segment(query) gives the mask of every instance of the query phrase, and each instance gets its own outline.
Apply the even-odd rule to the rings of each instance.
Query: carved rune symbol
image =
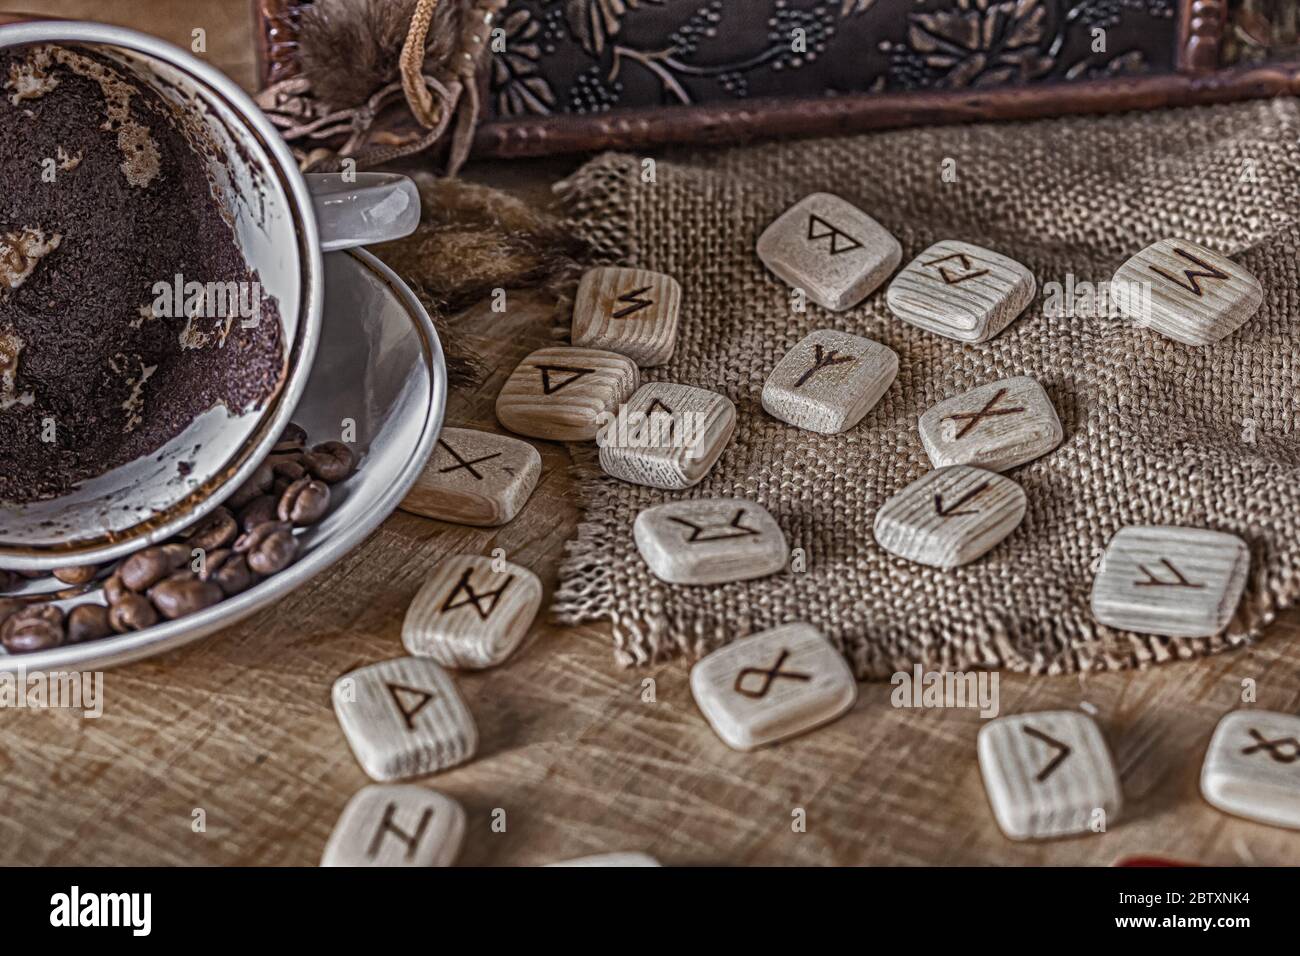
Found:
[[[1023,732],[1047,744],[1056,750],[1057,754],[1036,774],[1035,780],[1040,783],[1048,779],[1072,752],[1068,745],[1028,725],[1022,727]]]
[[[1191,269],[1185,269],[1183,274],[1187,281],[1183,282],[1163,269],[1153,265],[1148,267],[1154,272],[1182,287],[1199,297],[1203,295],[1203,291],[1197,279],[1207,279],[1226,280],[1230,278],[1229,274],[1217,268],[1198,257],[1182,249],[1174,248],[1172,253],[1201,267],[1202,271],[1195,271]]]
[[[593,369],[551,365],[536,366],[540,371],[543,390],[543,395],[551,395],[561,390],[568,385],[593,372]],[[567,374],[566,378],[552,378],[552,373]]]
[[[1300,758],[1300,741],[1293,737],[1281,738],[1274,740],[1267,740],[1256,728],[1252,728],[1248,731],[1256,743],[1242,750],[1242,754],[1252,754],[1265,749],[1273,761],[1290,764]]]
[[[456,586],[449,594],[439,611],[444,613],[471,604],[482,620],[486,621],[494,611],[504,591],[515,580],[513,575],[508,576],[498,589],[492,591],[476,592],[470,581],[473,572],[473,568],[466,568]],[[464,597],[456,599],[463,591]],[[488,602],[485,609],[484,601]]]
[[[639,435],[643,437],[648,436],[648,440],[656,440],[665,438],[671,441],[676,422],[673,418],[674,411],[660,399],[656,398],[651,401],[644,414],[644,420],[640,426]],[[666,416],[667,420],[666,436],[660,432],[657,424],[651,432],[652,422],[657,416],[661,419]]]
[[[821,344],[814,344],[814,364],[802,374],[794,384],[796,388],[801,387],[815,374],[825,368],[854,361],[857,356],[845,355],[840,356],[837,349],[831,349],[828,353]]]
[[[1162,558],[1161,563],[1171,572],[1175,579],[1171,581],[1158,578],[1144,565],[1139,564],[1138,569],[1145,575],[1146,579],[1133,582],[1134,586],[1165,586],[1172,587],[1205,588],[1205,583],[1195,583],[1186,578],[1180,570],[1170,561]]]
[[[945,416],[944,421],[958,421],[962,420],[966,422],[956,433],[952,440],[959,440],[976,427],[982,421],[987,418],[1023,413],[1026,409],[1022,407],[1005,408],[1001,409],[996,407],[1006,394],[1007,388],[1002,388],[997,391],[981,410],[974,412],[966,412]]]
[[[945,284],[954,285],[989,273],[989,269],[974,270],[969,256],[960,252],[955,252],[922,264],[927,267],[936,267]],[[941,264],[953,259],[957,259],[961,268],[961,272],[950,271],[948,267]]]
[[[808,240],[819,240],[829,238],[830,255],[836,255],[862,247],[862,243],[818,216],[810,213],[807,236]]]
[[[408,686],[385,682],[385,687],[389,692],[398,710],[402,715],[405,724],[408,730],[414,730],[414,717],[435,697],[434,693],[414,688]],[[412,706],[408,706],[403,699],[402,694],[414,696],[417,700]]]
[[[734,684],[734,690],[738,693],[753,699],[761,699],[766,696],[772,684],[780,678],[805,682],[811,680],[811,675],[800,672],[784,671],[780,669],[782,665],[791,653],[783,648],[774,665],[769,669],[746,667],[737,674]],[[745,679],[752,674],[761,677],[763,681],[761,688],[756,691],[748,689],[744,685]]]
[[[374,858],[377,854],[385,836],[390,833],[407,847],[404,857],[408,862],[412,859],[426,829],[433,816],[433,810],[425,807],[414,833],[408,834],[395,824],[393,818],[397,805],[389,801],[381,822],[374,834],[367,851],[369,857]]]
[[[500,456],[500,452],[489,454],[473,460],[467,460],[463,457],[443,439],[439,439],[438,444],[450,454],[457,464],[439,469],[439,473],[445,474],[465,469],[477,480],[483,480],[483,476],[474,466]]]
[[[624,293],[618,297],[616,301],[626,306],[626,307],[613,313],[612,317],[618,319],[625,318],[654,304],[652,299],[645,298],[645,293],[650,292],[651,286],[646,286]]]
[[[704,526],[676,516],[669,516],[670,521],[691,529],[691,535],[685,539],[687,543],[695,543],[730,539],[760,534],[758,530],[747,527],[743,524],[744,508],[739,508],[729,524]]]
[[[985,481],[969,491],[957,500],[945,507],[941,494],[934,494],[934,505],[936,513],[943,518],[967,515],[978,514],[978,509],[974,509],[962,511],[956,510],[988,488],[989,482]]]

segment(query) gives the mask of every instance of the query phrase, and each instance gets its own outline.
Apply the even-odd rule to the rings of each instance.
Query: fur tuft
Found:
[[[300,66],[316,97],[333,110],[359,106],[380,89],[399,78],[399,59],[417,0],[318,0],[303,8],[299,28]],[[441,0],[435,8],[426,44],[425,71],[437,75],[447,67],[461,30],[469,0]]]

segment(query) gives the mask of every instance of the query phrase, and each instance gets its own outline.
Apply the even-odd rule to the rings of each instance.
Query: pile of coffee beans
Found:
[[[0,571],[0,643],[11,653],[26,653],[142,629],[194,613],[240,593],[293,564],[300,548],[293,529],[318,523],[330,510],[331,486],[349,477],[356,458],[346,444],[330,440],[308,449],[308,435],[299,425],[289,424],[267,459],[232,496],[194,527],[168,543],[144,548],[113,566],[102,587],[107,604],[81,603],[66,613],[52,601],[85,592],[110,566],[80,566],[54,570],[53,577],[70,588],[34,599],[3,596],[37,573]]]

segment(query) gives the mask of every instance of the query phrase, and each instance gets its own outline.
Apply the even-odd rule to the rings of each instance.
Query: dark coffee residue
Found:
[[[277,304],[262,294],[255,324],[235,315],[185,319],[179,303],[172,317],[153,315],[158,282],[243,283],[249,303],[258,277],[249,271],[211,189],[203,158],[187,143],[163,100],[90,51],[35,48],[0,52],[0,501],[20,502],[60,495],[81,481],[155,451],[215,404],[241,412],[265,402],[281,376],[283,348]]]

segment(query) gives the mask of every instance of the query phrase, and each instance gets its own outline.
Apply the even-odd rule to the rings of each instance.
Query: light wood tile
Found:
[[[1124,800],[1112,757],[1097,723],[1085,714],[1072,711],[1046,711],[998,718],[980,728],[977,739],[978,762],[995,819],[1005,835],[1012,840],[1042,839],[1094,832],[1103,832],[1117,821]]]
[[[438,663],[425,658],[407,657],[384,661],[356,669],[334,681],[332,695],[334,709],[341,728],[359,763],[372,779],[383,781],[416,777],[451,767],[471,759],[477,750],[478,737],[474,720],[451,678]]]
[[[840,197],[827,193],[814,193],[801,200],[782,214],[765,229],[757,242],[757,255],[770,271],[796,289],[802,289],[812,301],[834,311],[841,311],[856,305],[883,283],[897,266],[901,258],[901,248],[897,240],[876,220]]]
[[[857,686],[843,656],[811,624],[792,623],[747,637],[714,651],[691,667],[690,687],[697,704],[719,737],[732,749],[746,751],[809,731],[846,713],[856,700]]]
[[[904,267],[889,285],[885,302],[895,316],[919,328],[963,342],[980,343],[994,338],[1019,316],[1033,299],[1036,292],[1036,280],[1029,268],[1004,255],[960,240],[943,240],[931,246]]]
[[[792,425],[825,434],[839,433],[853,427],[876,405],[895,379],[898,371],[898,356],[892,349],[870,339],[833,330],[816,330],[805,337],[778,363],[765,383],[762,393],[762,406],[769,414]]]
[[[420,785],[368,785],[350,800],[339,819],[324,850],[320,865],[330,867],[445,867],[453,864],[460,850],[466,827],[465,813],[459,803],[449,797]]]
[[[1118,307],[1140,326],[1147,327],[1181,343],[1194,346],[1213,344],[1230,335],[1255,314],[1262,303],[1263,289],[1257,278],[1230,259],[1195,243],[1179,239],[1165,239],[1148,246],[1121,265],[1113,277],[1111,291]]]
[[[675,348],[681,299],[681,287],[674,277],[644,269],[601,267],[587,271],[582,278],[575,297],[571,335],[573,346],[618,352],[647,367],[661,365],[670,359]]]
[[[656,576],[669,583],[693,585],[715,584],[752,579],[777,573],[784,569],[789,558],[789,551],[783,531],[768,511],[760,505],[742,498],[684,500],[664,503],[641,511],[634,522],[634,537],[641,556]]]
[[[499,393],[496,403],[496,416],[503,426],[517,433],[537,438],[561,441],[589,441],[594,439],[601,422],[634,393],[639,383],[639,373],[634,360],[615,352],[580,348],[556,347],[534,351],[517,366]]]
[[[400,506],[404,511],[465,525],[490,527],[506,524],[518,514],[536,486],[541,473],[541,458],[536,449],[522,440],[479,430],[444,427],[428,463]]]
[[[1300,716],[1260,710],[1239,710],[1226,715],[1217,726],[1207,751],[1201,777],[1201,791],[1206,801],[1223,812],[1277,826],[1300,829]]]
[[[1094,581],[1091,599],[1092,613],[1101,624],[1123,630],[1164,636],[1205,637],[1221,633],[1229,625],[1244,589],[1250,562],[1249,550],[1243,540],[1229,533],[1191,527],[1165,526],[1134,526],[1121,529],[1108,544]]]
[[[472,670],[494,667],[507,659],[523,641],[538,611],[542,597],[542,584],[533,572],[505,560],[475,555],[454,555],[436,564],[406,612],[402,630],[402,642],[410,654],[430,658],[447,667]]]
[[[1044,455],[1060,446],[1064,432],[1058,416],[1047,394],[1038,382],[1027,376],[1019,376],[986,384],[937,404],[919,418],[919,431],[923,444],[935,468],[958,464],[969,464],[1001,473]]]
[[[670,490],[684,489],[700,482],[722,454],[732,435],[736,422],[736,407],[727,397],[704,389],[673,383],[656,382],[643,385],[624,407],[620,416],[597,435],[600,465],[607,474],[625,481]]]
[[[960,465],[931,471],[886,501],[877,514],[874,524],[876,542],[886,550],[905,559],[943,569],[950,569],[974,561],[1005,539],[1022,522],[1027,506],[1026,495],[1021,487],[1006,477],[978,468]]]
[[[621,868],[638,867],[661,867],[659,861],[647,854],[636,852],[617,852],[588,856],[569,860],[546,864],[549,867],[616,867]]]

